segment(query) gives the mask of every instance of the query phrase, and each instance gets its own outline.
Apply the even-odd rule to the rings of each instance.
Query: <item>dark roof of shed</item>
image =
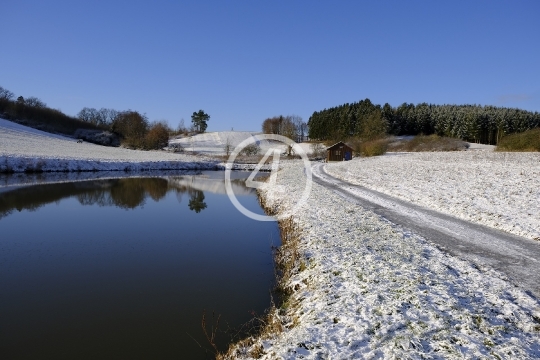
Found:
[[[347,146],[352,149],[352,147],[348,144],[342,141],[341,141],[339,142],[338,142],[326,148],[328,150],[336,146],[336,145],[343,144],[343,145]]]

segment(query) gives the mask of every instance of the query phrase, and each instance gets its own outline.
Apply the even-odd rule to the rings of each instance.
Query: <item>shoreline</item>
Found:
[[[264,346],[261,339],[278,336],[286,328],[292,325],[284,320],[289,318],[289,314],[284,310],[293,306],[293,300],[291,296],[296,289],[290,287],[290,280],[298,271],[304,268],[305,264],[301,258],[298,246],[302,232],[293,219],[290,217],[283,220],[277,220],[280,234],[280,246],[274,249],[274,265],[276,274],[275,285],[271,292],[279,296],[277,304],[272,296],[271,306],[265,311],[264,316],[256,318],[262,325],[252,335],[230,344],[226,352],[216,354],[216,360],[227,360],[252,358],[257,359],[265,354]],[[276,209],[270,205],[264,190],[258,189],[257,196],[260,205],[268,216],[276,216]]]
[[[231,168],[221,160],[207,159],[192,161],[179,160],[175,161],[130,161],[56,158],[32,157],[11,156],[0,156],[0,175],[18,174],[65,173],[104,172],[124,172],[131,173],[157,171],[202,171],[207,170],[224,171],[228,168],[233,171],[252,171],[256,168],[257,164],[253,163],[234,163]],[[271,171],[271,165],[264,164],[259,171],[263,172],[267,172]]]

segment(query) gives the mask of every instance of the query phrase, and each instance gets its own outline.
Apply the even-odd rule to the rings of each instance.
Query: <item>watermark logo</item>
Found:
[[[225,184],[227,195],[234,206],[244,215],[252,219],[260,221],[274,221],[283,219],[298,211],[303,204],[307,201],[312,187],[312,178],[311,165],[306,153],[303,150],[299,144],[284,136],[271,134],[262,134],[255,137],[253,136],[243,141],[235,147],[227,162],[225,172]],[[246,186],[253,188],[258,188],[264,185],[268,187],[267,199],[270,203],[277,194],[283,195],[284,191],[283,187],[277,184],[277,173],[279,169],[279,162],[281,154],[284,150],[283,145],[287,148],[291,147],[293,152],[301,157],[306,178],[306,183],[302,195],[294,207],[290,212],[283,213],[275,217],[257,214],[245,208],[237,199],[232,189],[230,177],[236,157],[248,146],[255,143],[260,144],[261,140],[265,140],[271,145],[257,165],[246,181]],[[254,178],[272,155],[271,173],[267,183],[255,181]]]

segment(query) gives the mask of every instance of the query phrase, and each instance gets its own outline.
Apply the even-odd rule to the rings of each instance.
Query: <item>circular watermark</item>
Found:
[[[270,134],[259,134],[261,135],[252,136],[238,144],[230,155],[226,165],[225,174],[225,185],[227,194],[231,202],[241,213],[250,218],[259,221],[272,221],[281,220],[295,213],[307,200],[311,191],[312,185],[312,179],[311,164],[306,154],[299,144],[288,138],[280,135]],[[244,207],[237,199],[232,189],[230,177],[236,157],[249,145],[260,142],[260,140],[269,140],[282,143],[291,148],[294,153],[300,156],[302,160],[306,177],[306,184],[301,197],[292,210],[278,215],[274,217],[255,213]],[[276,183],[279,166],[279,159],[283,149],[277,146],[268,149],[266,153],[256,166],[246,181],[246,186],[256,188],[266,185],[268,188],[267,199],[271,202],[273,199],[272,192],[276,192],[280,187]],[[255,176],[265,164],[266,160],[272,155],[273,156],[271,168],[271,174],[268,183],[253,181]]]

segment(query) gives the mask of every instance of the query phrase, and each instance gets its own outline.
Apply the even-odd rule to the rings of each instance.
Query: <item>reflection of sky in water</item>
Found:
[[[201,329],[202,309],[222,315],[223,331],[229,325],[234,327],[249,320],[253,309],[260,315],[269,304],[274,273],[270,247],[279,245],[279,234],[276,223],[257,222],[245,217],[234,208],[225,194],[211,189],[218,189],[223,180],[214,177],[219,174],[129,179],[114,179],[23,187],[0,193],[0,209],[5,215],[0,221],[0,345],[4,358],[23,358],[207,358],[193,338],[207,348]],[[263,214],[254,193],[247,192],[238,181],[239,201],[252,212]],[[218,342],[223,349],[230,337],[220,332]]]

